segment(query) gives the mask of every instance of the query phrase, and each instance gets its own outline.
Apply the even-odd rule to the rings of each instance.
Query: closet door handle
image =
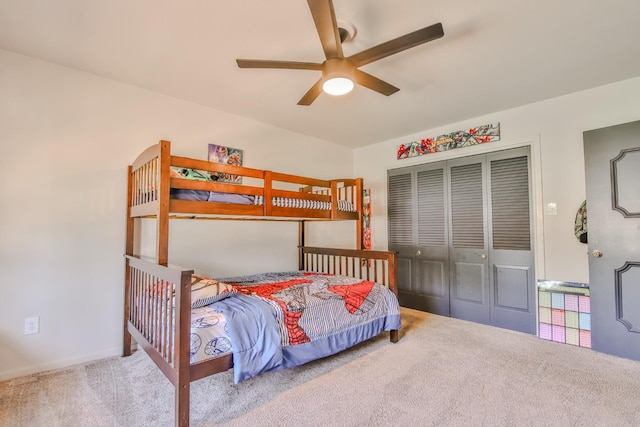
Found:
[[[417,250],[416,255],[419,256],[422,254],[421,250]]]
[[[488,258],[487,257],[487,255],[485,254],[481,254],[481,258],[484,259]]]

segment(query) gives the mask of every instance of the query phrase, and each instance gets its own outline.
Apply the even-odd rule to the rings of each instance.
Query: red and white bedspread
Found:
[[[262,372],[296,366],[338,352],[377,335],[382,331],[400,329],[400,316],[397,298],[389,289],[377,283],[341,276],[296,271],[284,273],[272,273],[241,277],[220,279],[232,285],[235,292],[230,293],[229,297],[205,307],[223,314],[234,357],[234,380],[238,382]],[[209,345],[211,354],[216,345]]]

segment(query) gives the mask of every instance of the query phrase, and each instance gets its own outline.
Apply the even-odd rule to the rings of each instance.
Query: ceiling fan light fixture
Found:
[[[324,92],[330,95],[338,96],[346,94],[352,91],[354,87],[354,84],[352,80],[346,77],[339,76],[330,78],[324,81],[322,88]]]
[[[355,67],[352,62],[344,58],[331,58],[326,60],[323,66],[323,77],[322,90],[327,94],[336,96],[343,95],[350,92],[354,87],[354,78],[353,78]]]

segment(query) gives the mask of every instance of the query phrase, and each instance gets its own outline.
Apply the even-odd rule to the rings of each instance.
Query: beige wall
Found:
[[[126,166],[145,148],[161,139],[170,139],[177,154],[205,159],[208,142],[244,148],[246,166],[323,178],[363,176],[367,187],[373,189],[373,242],[376,249],[386,249],[386,169],[525,144],[532,144],[536,198],[536,265],[538,278],[588,282],[586,247],[575,240],[572,229],[575,212],[585,195],[582,150],[582,131],[640,119],[640,78],[432,129],[352,151],[336,145],[106,79],[0,50],[0,293],[0,379],[62,367],[120,353]],[[296,268],[297,225],[289,223],[172,221],[170,260],[214,277]],[[397,144],[495,121],[500,121],[503,141],[409,160],[395,160]],[[308,243],[353,248],[353,223],[315,225],[307,235]],[[23,335],[25,317],[40,316],[42,329],[38,335]],[[558,204],[558,216],[546,216],[543,209],[550,201]]]
[[[60,367],[120,353],[123,302],[122,289],[127,166],[145,148],[164,138],[170,140],[176,154],[205,159],[208,142],[245,149],[245,166],[322,178],[351,177],[353,160],[350,149],[81,72],[0,50],[0,281],[0,379]],[[297,223],[171,221],[170,261],[216,277],[262,271],[297,269]],[[40,316],[40,334],[23,335],[25,317]],[[353,229],[347,233],[337,233],[338,244],[348,246],[354,238]],[[309,235],[319,241],[325,233],[317,231]]]
[[[630,80],[475,118],[443,127],[401,137],[354,151],[354,174],[363,177],[367,187],[373,188],[373,243],[376,249],[387,248],[386,187],[386,171],[390,169],[454,157],[525,145],[532,145],[533,175],[535,193],[536,257],[536,276],[540,279],[589,282],[587,246],[578,242],[573,233],[573,227],[576,211],[585,197],[585,185],[582,137],[583,131],[631,121],[640,120],[640,78]],[[396,151],[399,144],[405,143],[492,122],[501,122],[501,141],[408,159],[396,160]],[[556,203],[558,212],[556,216],[547,215],[545,208],[549,203]]]

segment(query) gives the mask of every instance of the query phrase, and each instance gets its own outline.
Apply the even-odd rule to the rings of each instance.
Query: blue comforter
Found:
[[[382,285],[349,277],[300,272],[285,273],[274,273],[222,280],[233,285],[236,292],[211,306],[225,315],[232,344],[234,361],[234,379],[236,383],[264,372],[297,366],[338,352],[377,335],[381,332],[401,328],[398,302],[394,294]]]

